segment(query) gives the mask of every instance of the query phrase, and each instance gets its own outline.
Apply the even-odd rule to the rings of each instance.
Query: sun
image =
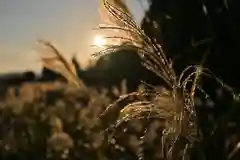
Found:
[[[106,41],[103,36],[99,35],[96,35],[93,40],[94,45],[98,46],[99,47],[103,47],[106,43]]]

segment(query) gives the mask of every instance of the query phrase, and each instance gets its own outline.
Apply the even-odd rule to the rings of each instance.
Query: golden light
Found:
[[[106,43],[106,41],[103,36],[99,35],[98,35],[96,36],[95,36],[93,41],[94,45],[98,46],[99,47],[103,47]]]

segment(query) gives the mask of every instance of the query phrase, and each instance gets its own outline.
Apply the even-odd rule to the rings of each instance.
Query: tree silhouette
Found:
[[[45,82],[46,81],[54,81],[58,79],[64,79],[61,75],[55,72],[54,72],[51,70],[45,67],[43,67],[42,72],[40,76],[39,81]]]
[[[141,58],[136,54],[137,50],[134,49],[129,46],[124,45],[116,51],[109,54],[103,56],[99,58],[94,66],[91,66],[85,70],[79,69],[78,70],[79,77],[89,86],[102,87],[110,88],[114,86],[120,86],[121,82],[125,79],[127,82],[128,91],[131,92],[136,90],[139,85],[143,81],[150,84],[160,84],[164,82],[160,79],[154,74],[145,68],[141,63]]]
[[[166,53],[173,61],[175,71],[179,74],[187,65],[194,64],[200,64],[204,67],[208,68],[226,84],[234,88],[235,91],[239,91],[240,87],[237,68],[239,68],[238,52],[240,48],[239,41],[240,32],[239,27],[240,18],[236,0],[229,1],[209,0],[149,0],[150,6],[141,24],[143,29],[150,37],[154,37],[162,46]],[[232,95],[226,90],[232,90],[225,86],[207,78],[202,78],[201,83],[203,88],[210,96],[214,103],[214,107],[208,107],[204,102],[201,107],[197,106],[199,121],[199,125],[204,138],[200,148],[203,148],[206,159],[227,159],[236,145],[229,142],[235,136],[239,133],[239,126],[232,127],[228,125],[230,123],[239,124],[240,122],[235,113],[238,112],[239,103],[233,100]],[[235,150],[234,156],[229,159],[239,158]],[[192,159],[201,159],[199,155]],[[226,145],[234,147],[228,149]]]
[[[142,27],[149,36],[156,38],[158,42],[162,45],[167,54],[176,61],[175,68],[179,73],[187,64],[199,63],[202,62],[204,66],[208,68],[228,84],[239,90],[240,89],[239,80],[234,72],[239,68],[237,55],[240,48],[238,44],[239,30],[239,14],[236,7],[237,0],[228,1],[212,0],[204,0],[202,1],[198,0],[194,1],[188,0],[149,0],[150,4],[150,8],[146,13],[146,15],[142,22]]]

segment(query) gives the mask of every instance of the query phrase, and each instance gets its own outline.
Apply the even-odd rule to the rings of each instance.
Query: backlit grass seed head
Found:
[[[41,55],[41,59],[43,67],[45,67],[55,72],[59,73],[67,80],[70,85],[75,87],[80,88],[86,91],[87,89],[85,85],[79,77],[78,77],[76,68],[74,67],[73,63],[70,62],[66,60],[62,54],[54,45],[49,42],[45,40],[39,40],[39,44],[41,44],[38,49],[39,49]]]
[[[197,69],[188,76],[185,76],[185,71],[178,77],[172,67],[171,61],[165,55],[160,45],[156,43],[156,41],[147,36],[141,28],[136,24],[128,10],[113,1],[105,0],[101,0],[101,14],[104,21],[107,16],[111,23],[104,25],[100,25],[99,29],[103,31],[121,31],[115,36],[107,36],[106,39],[119,39],[120,44],[110,43],[106,44],[106,49],[94,54],[98,56],[108,54],[122,47],[127,47],[134,48],[142,59],[143,65],[148,69],[153,72],[165,81],[167,90],[158,91],[153,89],[151,92],[147,91],[137,92],[122,96],[113,104],[106,109],[100,117],[105,115],[114,109],[119,111],[119,115],[114,127],[116,128],[124,122],[136,119],[149,119],[154,118],[163,119],[165,122],[162,139],[166,158],[171,159],[173,150],[176,143],[181,136],[189,140],[196,135],[196,123],[194,103],[193,99],[199,78],[203,71],[196,68],[198,67],[190,66],[187,70],[192,67]],[[128,104],[122,106],[123,101],[128,101]],[[141,99],[144,97],[149,97],[150,94],[152,98],[147,98]],[[189,84],[192,86],[189,88]],[[190,145],[186,145],[187,148]]]

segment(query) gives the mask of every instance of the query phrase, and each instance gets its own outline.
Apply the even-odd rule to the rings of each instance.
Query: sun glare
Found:
[[[101,47],[102,47],[106,44],[106,40],[102,37],[104,36],[98,35],[95,36],[93,41],[94,45]]]

